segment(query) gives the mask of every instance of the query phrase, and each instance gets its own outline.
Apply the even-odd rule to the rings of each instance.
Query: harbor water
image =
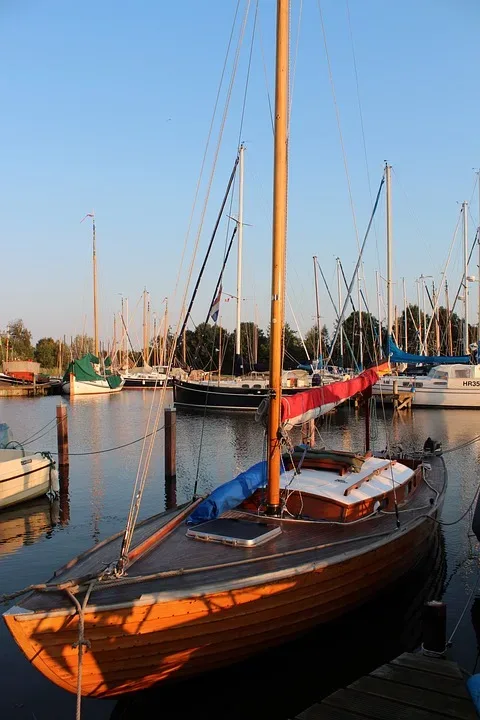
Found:
[[[449,635],[454,629],[477,582],[479,567],[478,543],[471,533],[471,513],[454,525],[470,504],[478,486],[480,443],[468,443],[478,434],[480,412],[467,410],[416,409],[393,415],[391,410],[379,408],[372,424],[373,447],[378,450],[401,445],[404,450],[420,449],[428,435],[443,444],[450,482],[442,518],[430,557],[404,582],[378,597],[374,602],[327,628],[320,628],[301,639],[236,666],[186,682],[170,684],[114,700],[83,699],[82,716],[85,720],[163,718],[236,718],[255,717],[281,720],[291,717],[334,690],[405,650],[412,650],[419,644],[422,605],[426,599],[443,599],[447,604]],[[60,401],[68,403],[70,450],[69,500],[50,502],[45,498],[0,512],[0,594],[13,592],[27,585],[47,580],[57,567],[124,527],[143,442],[130,443],[144,435],[152,400],[152,391],[121,392],[112,396],[78,397],[72,402],[57,397],[0,399],[0,422],[8,423],[16,440],[25,441],[28,451],[56,451],[55,409]],[[205,416],[179,410],[177,421],[177,468],[176,499],[179,504],[192,496],[195,480],[202,495],[262,458],[264,451],[263,430],[252,417],[239,414]],[[75,717],[75,698],[48,681],[28,663],[1,622],[0,627],[0,718],[19,720],[62,720]],[[316,446],[363,450],[364,417],[362,412],[347,404],[319,424]],[[472,600],[453,637],[452,655],[469,673],[477,669],[480,607],[473,591]],[[157,434],[140,517],[151,515],[166,508],[162,431]],[[28,440],[43,427],[47,426],[32,443]]]

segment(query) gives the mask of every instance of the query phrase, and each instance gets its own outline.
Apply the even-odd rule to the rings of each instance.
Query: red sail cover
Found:
[[[335,382],[324,386],[304,391],[288,397],[282,397],[281,414],[282,424],[295,425],[324,414],[343,401],[369,388],[377,382],[381,374],[388,370],[388,362],[364,371],[356,377],[349,380]]]

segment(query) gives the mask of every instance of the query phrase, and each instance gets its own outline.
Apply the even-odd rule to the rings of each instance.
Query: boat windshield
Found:
[[[429,377],[437,379],[447,380],[448,378],[448,371],[437,368],[433,368],[429,373]]]

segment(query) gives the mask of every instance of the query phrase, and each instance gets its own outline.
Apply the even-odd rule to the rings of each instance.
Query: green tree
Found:
[[[25,326],[22,319],[17,319],[10,322],[7,330],[9,337],[9,358],[16,360],[26,360],[33,359],[34,350],[31,343],[32,335],[30,331]]]
[[[44,368],[52,368],[56,366],[58,362],[58,354],[59,348],[58,343],[51,336],[46,338],[41,338],[36,344],[34,354],[34,359]]]
[[[319,352],[318,329],[316,325],[313,325],[307,332],[304,339],[305,345],[312,360],[316,360]],[[330,343],[328,330],[325,324],[321,329],[321,344],[320,349],[323,358],[328,354],[329,344]]]

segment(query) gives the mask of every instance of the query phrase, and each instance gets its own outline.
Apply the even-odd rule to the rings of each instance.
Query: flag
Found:
[[[210,316],[214,323],[216,323],[218,318],[221,298],[222,288],[221,284],[219,290],[217,297],[213,301],[210,310]]]

